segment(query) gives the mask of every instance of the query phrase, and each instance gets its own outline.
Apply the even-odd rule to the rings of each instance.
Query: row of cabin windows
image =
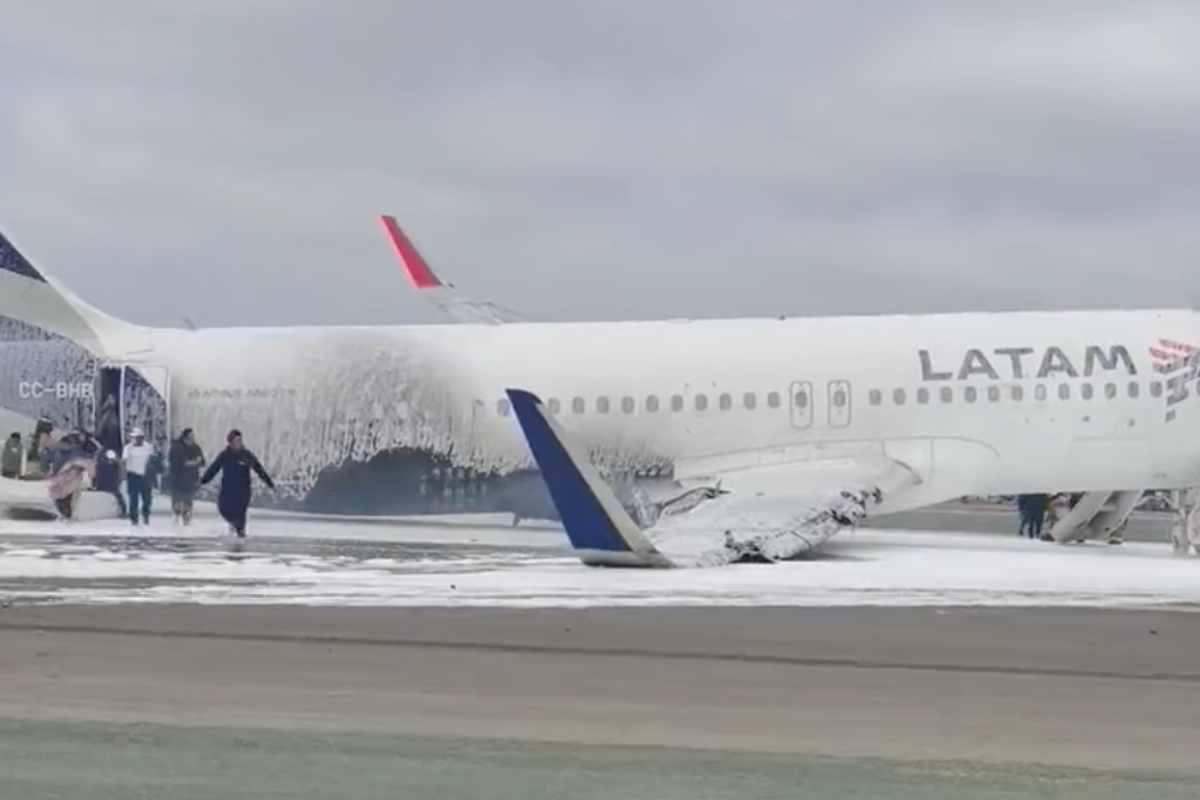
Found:
[[[962,400],[972,404],[984,396],[990,402],[1000,402],[1006,393],[1011,401],[1022,402],[1026,395],[1025,387],[1018,385],[1010,385],[1005,392],[1000,386],[992,386],[982,389],[972,386],[961,388]],[[1098,388],[1089,383],[1080,384],[1079,396],[1086,401],[1101,395],[1106,400],[1115,400],[1120,393],[1120,387],[1115,383],[1109,382]],[[909,397],[905,389],[898,388],[891,391],[891,402],[895,405],[905,405]],[[937,391],[941,403],[950,403],[954,401],[955,389],[944,385]],[[1035,401],[1047,401],[1051,392],[1046,384],[1038,384],[1033,391]],[[1131,399],[1137,399],[1141,393],[1141,385],[1133,380],[1125,385],[1125,395]],[[1059,400],[1070,400],[1072,388],[1070,384],[1060,382],[1055,390]],[[929,404],[932,390],[923,387],[916,390],[915,399],[918,404]],[[868,403],[873,406],[882,405],[884,398],[883,390],[873,389],[868,394]],[[1149,395],[1154,398],[1162,397],[1163,383],[1155,381],[1149,384]]]
[[[658,396],[652,395],[638,400],[631,396],[622,397],[617,403],[604,396],[596,398],[592,407],[594,413],[607,414],[617,407],[621,413],[632,414],[640,408],[649,413],[655,413],[666,407],[672,412],[682,412],[686,404],[684,396],[676,394],[662,402]],[[1023,402],[1027,390],[1022,385],[1010,385],[1006,390],[994,385],[983,388],[968,386],[961,388],[962,401],[973,403],[984,397],[990,402],[1000,402],[1006,393],[1010,401]],[[1118,384],[1109,382],[1099,390],[1090,383],[1081,384],[1079,391],[1081,399],[1090,400],[1099,395],[1108,400],[1116,399],[1121,390]],[[758,394],[747,391],[740,396],[740,409],[753,410],[759,407]],[[715,408],[726,412],[734,408],[734,397],[727,392],[716,396]],[[574,397],[568,406],[572,414],[584,414],[589,411],[586,398]],[[845,389],[838,389],[832,393],[832,404],[839,409],[845,407],[850,399]],[[709,397],[703,394],[692,396],[692,407],[697,411],[706,411],[710,408]],[[904,406],[908,401],[908,393],[904,388],[891,389],[891,403]],[[764,407],[778,409],[783,402],[780,393],[774,391],[766,393]],[[955,388],[943,385],[937,393],[940,402],[946,404],[954,402]],[[792,399],[795,407],[802,411],[808,408],[810,399],[806,391],[800,390]],[[914,392],[917,404],[928,404],[933,396],[931,388],[921,387]],[[1035,401],[1047,401],[1051,392],[1046,384],[1038,384],[1032,389]],[[883,405],[884,391],[872,388],[868,393],[868,404],[875,406]],[[1137,400],[1141,393],[1141,384],[1131,381],[1125,387],[1126,397]],[[1059,383],[1055,392],[1059,400],[1070,400],[1071,384]],[[564,404],[557,398],[550,398],[546,403],[551,414],[561,414]],[[1149,384],[1149,395],[1157,399],[1163,395],[1163,383],[1155,381]],[[502,416],[511,415],[511,406],[506,398],[497,402],[497,412]]]
[[[684,396],[676,394],[664,399],[651,395],[639,400],[631,396],[620,397],[619,403],[604,396],[595,399],[592,409],[595,413],[608,414],[618,407],[621,413],[631,414],[640,409],[651,414],[667,408],[672,412],[682,412],[686,404]],[[753,410],[759,407],[759,396],[753,392],[746,392],[739,397],[740,409]],[[715,398],[715,406],[720,410],[727,411],[733,409],[735,403],[734,396],[728,393],[722,393]],[[572,414],[583,414],[589,412],[586,398],[576,397],[570,401],[569,408]],[[697,411],[707,411],[710,407],[709,396],[702,394],[692,396],[692,407]],[[775,410],[782,405],[782,398],[779,392],[772,391],[766,394],[764,406]],[[551,414],[560,414],[564,404],[557,398],[551,398],[545,402]],[[504,417],[512,413],[508,399],[501,399],[497,404],[497,412]],[[798,406],[808,407],[808,393],[797,392],[796,402]]]

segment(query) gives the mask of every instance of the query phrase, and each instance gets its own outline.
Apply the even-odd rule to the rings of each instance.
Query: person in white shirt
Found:
[[[144,432],[139,428],[134,428],[130,434],[130,441],[125,444],[122,455],[126,476],[126,485],[128,497],[128,511],[131,524],[135,526],[141,522],[148,525],[150,515],[152,495],[152,477],[150,473],[151,464],[154,454],[154,447],[145,441]]]

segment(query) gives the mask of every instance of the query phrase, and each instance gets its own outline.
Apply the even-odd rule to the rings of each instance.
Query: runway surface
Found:
[[[290,736],[292,751],[328,761],[335,773],[312,777],[328,793],[282,787],[279,768],[245,773],[276,788],[257,796],[384,797],[382,786],[409,797],[602,797],[657,798],[869,796],[892,786],[889,797],[1187,797],[1199,784],[1194,735],[1200,712],[1200,616],[1165,612],[942,609],[746,609],[560,610],[342,609],[58,606],[8,609],[0,614],[0,718],[0,794],[17,797],[4,783],[12,768],[34,785],[71,766],[37,767],[71,743],[72,761],[113,763],[123,750],[100,757],[107,740],[158,742],[157,765],[139,779],[159,797],[220,797],[219,762],[189,780],[211,783],[211,794],[178,794],[180,775],[162,775],[164,756],[190,765],[189,750],[282,751],[278,736]],[[377,790],[349,781],[347,756],[329,757],[336,748],[375,748],[369,768]],[[330,744],[335,733],[371,737],[356,744]],[[135,722],[169,726],[147,732],[122,727]],[[704,750],[708,756],[688,756],[658,747]],[[24,741],[24,758],[4,759]]]
[[[272,604],[363,606],[483,606],[544,607],[694,605],[906,606],[985,605],[1121,607],[1194,606],[1200,603],[1200,562],[1173,558],[1166,543],[1128,543],[1117,548],[1096,542],[1067,547],[998,535],[868,528],[837,537],[819,557],[795,563],[678,570],[598,570],[585,568],[566,550],[565,536],[552,528],[524,529],[507,527],[353,523],[275,518],[256,520],[247,542],[230,541],[214,518],[202,517],[190,528],[176,527],[166,518],[146,530],[132,530],[121,521],[84,524],[0,523],[0,602]]]
[[[993,534],[865,529],[836,542],[827,555],[809,562],[702,570],[618,571],[585,569],[565,552],[562,532],[475,521],[475,528],[393,522],[370,525],[262,516],[240,553],[207,516],[185,531],[165,521],[137,533],[118,522],[84,525],[0,524],[0,797],[43,798],[360,798],[778,798],[881,796],[900,798],[1191,798],[1200,783],[1194,736],[1200,713],[1200,615],[1185,612],[1200,604],[1200,562],[1172,558],[1165,543],[1063,547]]]

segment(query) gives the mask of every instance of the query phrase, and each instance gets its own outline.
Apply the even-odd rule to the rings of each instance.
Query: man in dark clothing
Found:
[[[254,454],[243,446],[241,432],[235,429],[228,434],[226,448],[222,450],[209,466],[200,480],[201,485],[209,483],[219,471],[223,475],[218,497],[218,512],[238,537],[245,537],[247,513],[251,498],[251,470],[271,489],[275,488],[274,483]]]
[[[124,468],[120,458],[114,450],[103,450],[99,441],[93,439],[97,447],[95,466],[96,476],[94,484],[98,491],[109,493],[114,497],[119,509],[119,517],[125,519],[128,515],[128,505],[125,497],[120,488],[125,481]],[[102,483],[99,477],[102,473],[109,477],[108,483]]]
[[[0,459],[0,476],[7,478],[15,479],[21,477],[23,456],[22,447],[22,440],[19,432],[13,432],[5,443],[3,449],[2,461]]]
[[[1032,539],[1041,539],[1043,535],[1043,530],[1046,514],[1047,496],[1044,492],[1030,495],[1028,512],[1030,528],[1029,537]]]
[[[202,450],[194,438],[194,431],[190,428],[185,428],[178,439],[171,444],[168,459],[168,487],[172,500],[172,506],[176,521],[189,526],[192,517],[194,496],[199,483],[201,467],[206,463]]]
[[[1017,496],[1017,507],[1019,518],[1019,536],[1032,538],[1031,532],[1033,521],[1031,511],[1031,496],[1028,494],[1021,494]]]

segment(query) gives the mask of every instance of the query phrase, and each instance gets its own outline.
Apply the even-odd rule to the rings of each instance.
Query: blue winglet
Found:
[[[648,541],[586,456],[576,451],[559,424],[534,394],[523,390],[507,389],[507,394],[572,546],[583,563],[589,566],[640,567],[669,567],[674,565]]]

